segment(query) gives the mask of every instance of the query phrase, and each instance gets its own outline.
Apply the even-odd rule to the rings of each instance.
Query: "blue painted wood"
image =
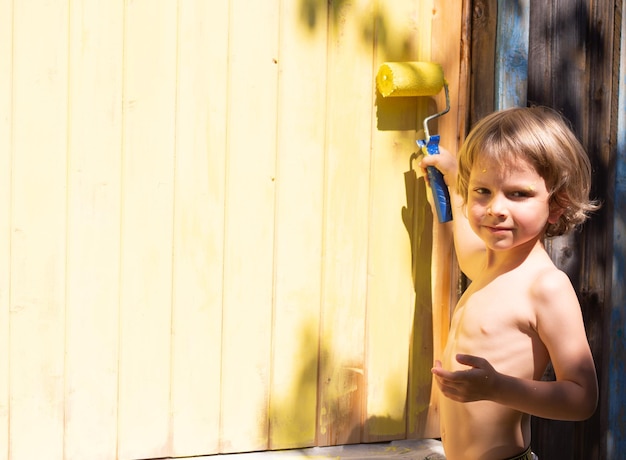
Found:
[[[496,51],[495,73],[496,109],[527,105],[528,55],[530,12],[530,0],[498,0]]]
[[[618,93],[618,125],[616,163],[616,176],[614,200],[613,265],[609,332],[608,407],[608,427],[606,439],[607,458],[618,458],[626,452],[626,285],[626,149],[626,15],[622,15],[621,45]]]

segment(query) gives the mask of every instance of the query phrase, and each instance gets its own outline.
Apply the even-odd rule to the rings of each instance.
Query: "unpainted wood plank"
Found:
[[[472,57],[471,53],[472,45],[472,21],[473,15],[472,0],[462,0],[462,11],[460,39],[460,66],[459,73],[458,106],[459,113],[458,120],[458,124],[459,144],[462,144],[469,130],[471,117],[471,89]]]
[[[329,28],[328,73],[324,213],[324,230],[320,351],[319,404],[317,445],[330,445],[360,442],[365,393],[364,382],[365,313],[366,302],[370,180],[372,107],[374,89],[372,76],[373,62],[373,45],[363,32],[373,26],[371,15],[373,0],[359,0],[348,3],[332,3]]]
[[[441,143],[455,154],[465,133],[459,132],[460,118],[465,115],[459,113],[459,107],[466,107],[466,102],[459,99],[461,95],[466,95],[465,91],[461,89],[467,83],[460,81],[461,71],[461,46],[462,40],[461,35],[463,23],[464,9],[470,8],[466,1],[460,6],[458,0],[433,0],[431,51],[431,60],[440,63],[444,70],[444,76],[448,83],[450,94],[450,111],[442,117],[438,118],[435,125],[441,137]],[[446,105],[441,94],[437,100],[437,110],[440,111]]]
[[[75,1],[70,3],[69,20],[69,139],[68,155],[67,268],[66,359],[65,459],[115,459],[117,442],[118,332],[120,224],[122,107],[122,58],[123,12],[121,3],[97,3],[86,1]]]
[[[363,437],[362,442],[371,442],[405,438],[407,425],[409,358],[412,340],[415,303],[412,274],[412,225],[413,207],[408,203],[405,176],[411,164],[410,158],[417,150],[416,139],[421,138],[421,124],[417,121],[427,115],[428,98],[383,98],[377,92],[375,102],[377,123],[373,130],[371,202],[368,272],[368,286],[366,328],[366,394]],[[400,1],[390,7],[381,2],[377,4],[376,57],[375,73],[382,62],[397,60],[430,60],[430,21],[424,21],[424,17],[430,18],[431,4],[422,1],[418,8],[413,1]],[[418,327],[429,329],[433,326],[429,322]],[[425,374],[430,383],[430,362]],[[412,120],[414,126],[407,126],[406,119]]]
[[[585,48],[587,37],[587,24],[589,14],[586,0],[564,1],[553,0],[546,2],[532,2],[530,9],[528,87],[528,103],[549,106],[563,113],[572,124],[574,130],[583,138],[588,137],[588,129],[585,125],[584,117],[589,113],[587,87],[590,76],[587,66],[588,52]]]
[[[225,155],[227,64],[228,2],[209,3],[203,0],[179,2],[178,23],[178,58],[176,130],[173,300],[172,325],[172,402],[172,455],[176,457],[218,453],[219,436],[222,303]]]
[[[582,308],[588,337],[595,361],[600,364],[601,409],[590,419],[576,427],[577,445],[581,458],[589,458],[599,451],[601,456],[610,458],[606,444],[601,441],[606,433],[621,432],[622,445],[626,445],[626,427],[623,420],[612,419],[609,426],[604,411],[614,403],[604,396],[609,393],[604,390],[610,383],[609,372],[614,371],[606,360],[611,354],[610,349],[613,345],[613,338],[607,329],[613,318],[609,315],[612,296],[613,250],[614,252],[612,229],[616,223],[615,216],[621,216],[613,202],[616,185],[616,143],[617,133],[619,88],[617,80],[620,58],[624,51],[620,46],[622,2],[604,2],[589,2],[589,16],[587,20],[587,49],[586,76],[589,82],[587,93],[589,110],[582,124],[582,138],[592,161],[592,197],[603,203],[601,210],[595,214],[585,226],[581,253],[582,271],[580,287]],[[622,361],[624,357],[620,355],[617,360]],[[584,135],[587,128],[590,135]]]
[[[609,401],[603,396],[608,394],[607,383],[609,335],[606,328],[610,321],[607,304],[610,294],[610,275],[613,258],[606,255],[613,252],[612,242],[614,173],[617,98],[614,83],[618,45],[615,41],[615,2],[556,1],[531,3],[531,17],[528,99],[531,103],[547,105],[559,110],[571,122],[573,129],[589,154],[592,165],[592,197],[603,203],[601,210],[593,215],[580,232],[554,239],[548,248],[556,264],[567,273],[579,295],[588,337],[594,358],[599,368],[600,398],[599,409],[590,420],[575,425],[540,419],[533,419],[533,439],[537,441],[538,455],[546,457],[561,455],[571,458],[589,458],[596,455],[606,456],[603,434],[613,429],[605,425]],[[575,444],[561,442],[567,439],[577,439]]]
[[[498,5],[497,0],[475,0],[470,2],[472,11],[471,28],[471,42],[470,46],[471,52],[470,104],[469,123],[470,127],[485,116],[493,111],[495,107],[495,60],[497,17]]]
[[[277,156],[274,304],[272,332],[272,366],[269,413],[269,449],[275,449],[311,446],[315,444],[317,420],[317,399],[321,286],[324,161],[324,145],[326,110],[326,79],[327,19],[326,2],[316,13],[314,25],[306,17],[302,17],[299,2],[280,0],[280,36],[278,60],[279,76],[277,126]]]
[[[234,0],[230,2],[227,131],[226,210],[224,256],[224,296],[222,340],[222,378],[221,451],[264,450],[268,445],[268,402],[270,382],[274,259],[274,228],[276,173],[276,106],[278,35],[278,1],[251,4],[244,0]]]
[[[12,459],[46,458],[52,460],[63,459],[65,304],[66,269],[66,199],[67,137],[68,1],[34,1],[29,3],[13,2],[12,107],[12,161],[10,274],[9,352],[10,394],[10,428],[9,451]]]
[[[9,405],[10,333],[10,289],[11,277],[10,273],[11,217],[12,152],[12,110],[13,78],[12,59],[13,25],[12,21],[13,11],[13,2],[9,0],[0,0],[0,68],[5,69],[0,74],[0,139],[0,220],[4,224],[0,226],[0,403],[0,460],[9,460],[9,419],[10,409]]]
[[[551,1],[547,2],[532,2],[530,12],[528,85],[528,103],[550,106],[560,111],[565,111],[568,116],[575,115],[575,119],[570,119],[574,126],[580,126],[580,110],[584,110],[584,54],[582,45],[585,39],[584,24],[577,19],[576,6],[583,4],[579,1],[562,2]],[[570,440],[575,438],[572,424],[549,420],[533,418],[532,423],[533,450],[543,457],[562,455],[567,458],[574,458],[574,446]],[[546,248],[558,266],[570,276],[574,287],[578,286],[578,268],[580,255],[572,235],[552,239],[546,243]],[[564,79],[555,86],[555,82],[560,78]]]
[[[615,181],[613,219],[613,261],[611,297],[607,336],[610,337],[603,366],[606,366],[607,382],[606,396],[608,409],[604,425],[612,435],[604,441],[605,458],[616,458],[620,452],[626,452],[626,374],[623,364],[626,353],[626,336],[625,332],[626,318],[626,287],[624,283],[626,276],[626,227],[625,223],[626,209],[626,52],[621,51],[619,59],[618,99],[615,174]],[[626,16],[623,11],[619,10],[622,14],[619,26],[621,32],[620,43],[621,50],[626,49]]]
[[[173,211],[176,87],[176,4],[166,0],[136,0],[125,4],[122,188],[120,324],[119,430],[118,455],[120,459],[168,457],[170,453],[170,389]]]

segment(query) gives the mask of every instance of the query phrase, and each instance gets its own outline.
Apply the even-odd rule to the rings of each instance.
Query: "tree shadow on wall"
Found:
[[[286,449],[314,445],[316,437],[316,431],[317,419],[316,415],[318,376],[318,367],[324,363],[323,356],[328,353],[322,350],[319,357],[319,344],[318,329],[315,321],[303,322],[298,334],[299,342],[292,355],[292,362],[273,362],[273,368],[280,367],[287,370],[289,376],[294,376],[289,383],[279,382],[272,388],[270,401],[269,418],[270,419],[268,448],[272,450],[277,449]]]
[[[400,31],[395,29],[390,34],[390,19],[380,3],[374,13],[368,10],[367,14],[363,14],[357,21],[360,36],[365,44],[375,43],[377,48],[382,51],[388,60],[406,60],[406,56],[411,56],[416,54],[414,37],[407,34],[400,36]],[[352,3],[348,0],[300,0],[299,9],[299,19],[304,29],[312,32],[321,27],[332,27],[334,31],[338,31],[342,26],[345,20],[345,11]]]
[[[390,375],[379,391],[385,392],[382,398],[392,406],[397,407],[397,401],[404,401],[404,413],[392,416],[384,415],[365,416],[366,369],[359,363],[343,362],[337,352],[320,338],[318,321],[303,321],[297,334],[298,342],[290,362],[273,363],[289,371],[288,384],[283,383],[273,388],[270,404],[270,421],[268,446],[271,450],[374,442],[378,443],[404,439],[419,439],[425,431],[432,390],[433,327],[431,285],[432,234],[433,216],[427,201],[425,183],[413,168],[417,155],[415,152],[408,163],[411,167],[404,175],[406,206],[402,207],[401,217],[409,236],[412,258],[412,277],[415,293],[415,308],[411,326],[412,336],[409,342],[408,374]]]
[[[433,215],[426,196],[427,192],[424,179],[417,176],[414,166],[418,154],[412,154],[409,169],[404,175],[407,205],[402,210],[402,219],[409,236],[411,251],[411,261],[412,277],[415,294],[415,305],[409,356],[409,390],[407,403],[409,408],[407,434],[425,433],[432,388],[432,375],[430,371],[433,364],[433,323],[431,277],[433,234]]]

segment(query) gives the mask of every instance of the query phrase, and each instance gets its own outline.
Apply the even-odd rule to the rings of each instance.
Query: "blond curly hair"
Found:
[[[549,192],[551,209],[561,210],[562,214],[556,223],[547,225],[544,236],[549,237],[566,234],[584,222],[590,213],[599,207],[597,203],[589,198],[591,183],[591,167],[587,154],[563,117],[554,110],[544,107],[516,107],[492,113],[479,121],[469,134],[459,152],[458,163],[457,190],[466,204],[468,193],[468,183],[473,164],[478,159],[505,169],[514,165],[521,160],[533,167],[538,174],[544,179]]]

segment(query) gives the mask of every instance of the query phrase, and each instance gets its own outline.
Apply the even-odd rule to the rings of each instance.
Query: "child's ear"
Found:
[[[556,224],[563,213],[563,209],[558,208],[560,209],[551,210],[548,219],[548,223],[551,224]]]
[[[560,218],[563,214],[565,210],[562,206],[558,204],[557,200],[552,199],[550,205],[550,209],[548,219],[548,223],[551,224],[556,224],[559,220]]]

